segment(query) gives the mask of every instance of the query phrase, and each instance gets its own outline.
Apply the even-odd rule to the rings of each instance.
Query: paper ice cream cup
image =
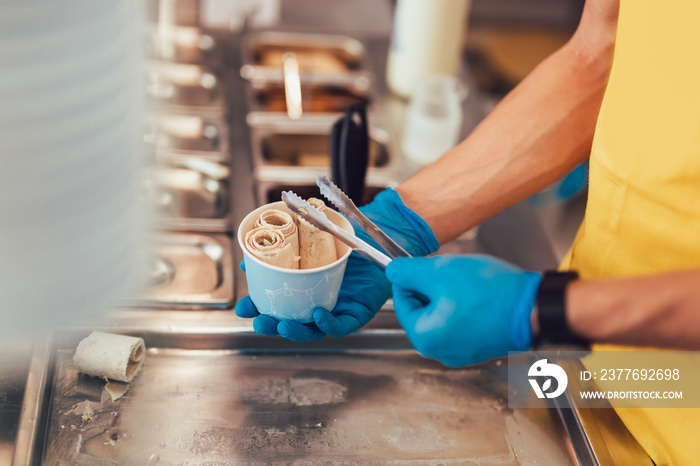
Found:
[[[335,307],[348,258],[353,249],[335,238],[336,249],[338,257],[335,261],[322,267],[307,269],[288,269],[270,265],[251,254],[245,246],[245,235],[255,227],[255,222],[263,211],[270,209],[278,209],[293,215],[282,200],[259,207],[247,215],[240,224],[237,234],[239,245],[243,251],[249,295],[259,312],[279,320],[286,319],[293,320],[303,323],[313,322],[312,314],[314,309],[319,307],[331,310]],[[327,209],[326,214],[331,222],[354,235],[354,231],[348,220],[331,209]]]

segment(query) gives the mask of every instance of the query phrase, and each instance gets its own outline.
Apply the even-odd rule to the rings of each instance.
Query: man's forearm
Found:
[[[692,270],[640,277],[587,280],[579,280],[569,285],[566,296],[567,322],[574,333],[595,342],[676,348],[700,350],[700,268]]]
[[[492,216],[508,206],[549,185],[588,157],[595,125],[608,77],[614,42],[614,23],[608,20],[603,27],[599,18],[586,18],[585,11],[581,25],[571,41],[541,64],[507,96],[467,139],[431,166],[423,170],[400,186],[398,190],[405,203],[427,221],[441,243],[451,240],[467,229]]]

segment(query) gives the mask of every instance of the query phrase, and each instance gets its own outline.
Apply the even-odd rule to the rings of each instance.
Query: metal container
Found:
[[[165,230],[203,232],[226,232],[232,230],[229,182],[229,171],[228,167],[209,161],[188,157],[173,156],[163,161],[155,168],[148,171],[144,183],[145,191],[143,199],[156,213],[159,227]]]
[[[339,75],[331,80],[323,80],[313,77],[301,77],[301,104],[304,114],[337,114],[343,112],[350,104],[361,103],[369,104],[372,100],[370,93],[371,79],[364,75],[360,76]],[[282,74],[262,80],[253,80],[246,90],[246,97],[249,111],[262,112],[270,112],[285,116],[287,111],[286,96]]]
[[[285,173],[291,171],[304,172],[315,170],[322,174],[328,172],[330,164],[329,149],[329,136],[333,123],[338,119],[334,117],[306,115],[298,120],[291,120],[285,117],[278,117],[263,113],[250,113],[247,119],[250,130],[251,146],[254,169],[259,171],[283,169]],[[370,126],[370,134],[369,171],[383,173],[389,176],[396,171],[396,163],[390,151],[388,134],[382,129]]]
[[[575,451],[555,410],[539,408],[513,410],[506,407],[505,365],[501,361],[463,369],[452,369],[416,354],[401,331],[358,332],[341,339],[326,339],[309,344],[257,335],[250,331],[214,330],[164,332],[111,328],[104,331],[143,337],[147,348],[143,369],[124,396],[115,402],[103,396],[104,380],[78,374],[71,361],[78,342],[90,331],[59,331],[46,346],[36,351],[30,371],[13,465],[39,464],[105,465],[110,464],[378,464],[396,463],[429,464],[576,464]]]
[[[304,74],[346,74],[350,72],[366,69],[366,55],[364,45],[359,41],[348,36],[267,31],[249,35],[243,44],[242,53],[243,67],[241,73],[244,78],[253,81],[262,77],[273,71],[281,73],[282,65],[282,55],[287,52],[292,52],[296,54],[299,61],[300,72]]]
[[[228,126],[225,121],[220,118],[196,115],[170,113],[164,114],[159,114],[148,115],[144,137],[144,141],[151,150],[158,156],[166,156],[170,154],[183,155],[193,155],[217,162],[230,162]]]
[[[164,110],[166,114],[171,112],[193,114],[198,113],[219,115],[224,114],[226,109],[221,82],[212,70],[199,65],[151,61],[146,64],[146,91],[152,106]]]
[[[215,66],[222,63],[221,49],[212,35],[204,33],[198,28],[185,26],[174,26],[170,25],[162,28],[155,24],[151,24],[146,28],[145,37],[145,54],[147,58],[182,63],[209,65]]]
[[[368,104],[372,101],[371,90],[374,75],[367,69],[365,48],[358,40],[345,36],[275,32],[263,32],[251,35],[243,44],[242,55],[244,65],[241,69],[241,76],[250,82],[247,92],[248,110],[285,114],[287,109],[282,56],[289,51],[294,53],[298,64],[301,93],[301,106],[304,113],[323,114],[343,112],[347,106],[358,102]]]
[[[141,278],[141,291],[136,293],[134,297],[120,304],[125,306],[138,307],[151,307],[171,309],[217,309],[230,307],[233,301],[233,261],[230,238],[225,235],[211,235],[191,233],[158,233],[154,241],[154,250],[150,253],[144,253]]]

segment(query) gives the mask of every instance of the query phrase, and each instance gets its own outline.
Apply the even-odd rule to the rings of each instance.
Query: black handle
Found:
[[[365,177],[369,160],[369,137],[366,110],[366,105],[357,103],[348,107],[344,115],[333,125],[330,136],[331,176],[332,180],[342,191],[346,193],[356,205],[364,204]]]

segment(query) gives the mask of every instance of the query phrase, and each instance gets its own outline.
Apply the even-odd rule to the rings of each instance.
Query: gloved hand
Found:
[[[457,367],[480,362],[506,355],[508,351],[528,350],[533,340],[530,319],[541,278],[541,274],[523,270],[493,257],[480,255],[464,256],[442,256],[430,258],[399,258],[392,261],[386,269],[386,276],[392,284],[395,311],[399,321],[416,350],[424,356],[437,359],[446,365]]]
[[[236,313],[239,317],[254,318],[253,327],[257,333],[273,336],[279,335],[294,341],[311,341],[320,339],[326,336],[341,337],[356,331],[371,320],[391,294],[391,287],[382,270],[354,252],[349,257],[339,294],[338,301],[332,312],[322,308],[315,309],[313,313],[314,323],[304,324],[289,320],[278,321],[270,316],[260,315],[249,297],[242,298],[236,305]],[[388,188],[375,197],[373,201],[360,209],[368,218],[412,255],[419,256],[430,254],[440,247],[432,231],[425,221],[405,205],[396,191]],[[375,247],[382,249],[358,226],[353,224],[357,236]]]

